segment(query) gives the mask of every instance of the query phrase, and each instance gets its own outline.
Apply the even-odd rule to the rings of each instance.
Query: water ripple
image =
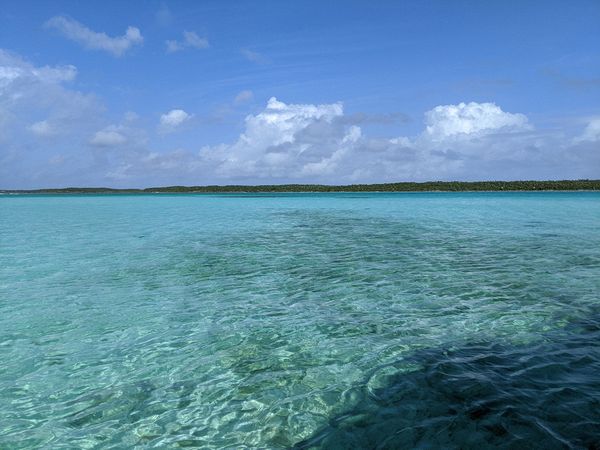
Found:
[[[250,197],[192,196],[3,197],[0,230],[0,381],[0,448],[291,448],[383,448],[416,447],[466,448],[495,445],[517,448],[536,443],[548,448],[595,448],[599,440],[599,378],[600,198],[597,193],[539,194],[366,195],[354,198],[331,195]]]

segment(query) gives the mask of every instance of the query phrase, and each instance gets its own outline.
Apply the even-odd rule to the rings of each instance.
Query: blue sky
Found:
[[[178,184],[318,182],[333,183],[444,180],[600,178],[600,3],[596,1],[553,2],[465,1],[345,2],[324,1],[286,2],[147,2],[3,1],[0,10],[0,188],[28,188],[52,186],[100,186],[130,187]]]

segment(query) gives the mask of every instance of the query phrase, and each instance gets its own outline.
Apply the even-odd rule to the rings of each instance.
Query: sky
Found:
[[[0,0],[0,188],[9,189],[79,186],[140,187],[175,185],[309,183],[336,184],[441,180],[600,179],[600,4],[599,0],[549,1],[289,1],[18,1]]]

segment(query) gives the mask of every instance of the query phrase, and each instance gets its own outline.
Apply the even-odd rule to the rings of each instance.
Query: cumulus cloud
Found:
[[[208,48],[209,44],[208,39],[199,37],[195,32],[187,31],[183,31],[183,41],[171,40],[166,41],[167,52],[171,53],[183,50],[187,48],[204,49]]]
[[[96,132],[90,140],[90,144],[94,146],[101,147],[112,147],[124,144],[127,140],[125,136],[120,132],[119,132],[117,127],[112,126],[105,129]]]
[[[457,105],[439,105],[426,113],[426,134],[434,140],[442,140],[453,136],[482,135],[502,131],[515,131],[526,130],[530,128],[527,117],[522,114],[514,114],[505,112],[499,107],[493,103],[461,103]]]
[[[124,35],[115,37],[109,37],[106,33],[94,31],[73,19],[63,16],[55,16],[46,22],[46,27],[54,29],[58,31],[66,37],[82,45],[87,49],[102,50],[110,53],[115,56],[121,56],[132,47],[143,43],[143,38],[139,29],[135,27],[129,26]]]
[[[200,161],[219,177],[252,180],[275,180],[311,182],[340,182],[385,181],[422,178],[436,171],[442,175],[459,164],[448,160],[444,155],[436,155],[424,146],[419,149],[415,138],[402,137],[373,139],[366,136],[354,118],[345,114],[342,103],[322,104],[287,104],[271,97],[262,113],[246,116],[244,131],[235,143],[203,148],[200,153]]]
[[[286,104],[272,97],[262,112],[246,117],[244,131],[234,143],[202,148],[199,159],[206,169],[225,179],[256,180],[296,180],[305,182],[375,182],[405,180],[519,178],[556,178],[556,171],[563,161],[563,177],[580,177],[590,173],[581,163],[590,159],[589,149],[585,147],[573,153],[562,135],[546,131],[535,131],[524,114],[506,112],[493,103],[464,103],[438,106],[425,113],[425,126],[422,132],[413,136],[398,136],[390,138],[371,138],[345,113],[341,103],[319,105],[305,104]],[[589,134],[595,136],[593,129]]]
[[[357,132],[347,130],[335,120],[343,115],[342,103],[317,105],[301,104],[286,104],[273,97],[268,100],[265,110],[256,115],[249,115],[246,119],[244,132],[234,144],[203,149],[205,157],[216,164],[217,173],[227,176],[237,175],[246,176],[269,177],[298,176],[304,173],[316,174],[330,172],[337,162],[338,157],[334,157],[334,152],[343,153],[348,146],[352,145],[352,138]]]
[[[160,119],[159,130],[164,133],[172,132],[176,129],[182,124],[192,118],[192,115],[181,109],[174,109],[165,114],[161,115]]]

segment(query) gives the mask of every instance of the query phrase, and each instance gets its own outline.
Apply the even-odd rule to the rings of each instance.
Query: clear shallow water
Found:
[[[585,448],[600,443],[600,193],[305,194],[301,195],[0,196],[0,448],[121,448],[125,447],[324,448],[480,447],[487,445],[530,448],[532,442],[551,448]]]

